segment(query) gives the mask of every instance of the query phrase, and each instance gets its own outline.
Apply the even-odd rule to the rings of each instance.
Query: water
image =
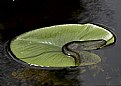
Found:
[[[121,62],[120,64],[121,59],[120,57],[121,43],[120,36],[121,38],[120,30],[121,24],[120,19],[121,21],[121,11],[120,7],[121,1],[119,0],[78,0],[74,1],[68,0],[64,1],[60,0],[61,1],[54,0],[50,1],[48,0],[44,0],[44,2],[38,3],[40,2],[36,2],[33,0],[18,0],[12,1],[3,0],[5,1],[0,1],[0,11],[1,9],[0,16],[0,33],[2,38],[0,39],[2,40],[0,44],[0,86],[38,86],[43,85],[41,86],[56,85],[72,85],[76,86],[103,85],[121,85]],[[79,69],[74,69],[52,70],[39,70],[37,69],[35,70],[27,68],[20,64],[10,59],[9,58],[4,52],[3,46],[6,41],[26,31],[41,27],[54,25],[59,24],[64,24],[67,23],[94,23],[98,24],[105,25],[110,28],[111,32],[112,30],[116,36],[116,41],[115,45],[97,51],[97,55],[98,53],[102,59],[102,62],[96,65],[86,67]]]

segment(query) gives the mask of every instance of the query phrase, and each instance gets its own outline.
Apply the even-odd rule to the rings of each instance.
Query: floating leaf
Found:
[[[23,34],[22,34],[11,41],[10,46],[10,48],[13,54],[19,59],[27,63],[34,64],[40,66],[59,67],[75,66],[75,61],[73,57],[65,55],[62,51],[62,47],[66,44],[73,41],[78,41],[97,40],[102,40],[106,41],[105,45],[101,46],[103,47],[111,44],[114,43],[115,40],[113,34],[107,30],[101,27],[91,24],[65,24],[63,25],[58,25],[42,28],[30,31]],[[83,50],[82,58],[85,57],[85,61],[84,58],[80,64],[80,66],[95,64],[100,61],[99,55],[98,57],[97,55],[84,51]]]

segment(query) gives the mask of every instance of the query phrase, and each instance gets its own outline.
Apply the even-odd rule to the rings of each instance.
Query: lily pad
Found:
[[[58,25],[47,27],[41,28],[27,32],[18,36],[14,39],[12,40],[10,44],[10,48],[12,52],[16,57],[22,61],[26,62],[26,63],[38,65],[38,66],[61,67],[75,66],[75,61],[73,57],[71,56],[65,55],[62,51],[62,47],[66,44],[73,41],[78,41],[97,40],[104,40],[106,41],[105,45],[101,46],[101,48],[103,47],[111,44],[114,43],[115,39],[113,34],[107,30],[99,26],[91,24],[66,24],[62,25]],[[79,66],[83,66],[88,65],[95,64],[101,61],[100,57],[99,56],[89,52],[83,51],[82,50],[82,60]],[[84,55],[85,58],[83,58]]]

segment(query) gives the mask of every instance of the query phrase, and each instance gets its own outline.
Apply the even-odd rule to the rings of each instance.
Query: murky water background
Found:
[[[1,0],[0,3],[0,32],[1,36],[0,51],[0,86],[35,86],[62,85],[67,85],[71,86],[72,85],[76,86],[103,85],[121,85],[121,58],[120,54],[121,46],[121,39],[120,41],[121,33],[120,35],[121,29],[121,5],[120,7],[121,1],[119,0],[68,0],[62,1],[64,0],[45,0],[40,3],[33,0],[15,0],[14,2],[9,0]],[[42,27],[47,26],[59,24],[64,24],[66,23],[94,23],[98,24],[105,25],[110,28],[111,32],[112,30],[116,36],[117,40],[115,45],[100,50],[96,52],[102,59],[102,62],[96,65],[84,67],[79,69],[75,69],[51,70],[43,70],[38,69],[34,70],[30,68],[27,68],[22,65],[17,63],[11,59],[4,53],[4,49],[3,46],[6,41],[26,31],[32,30],[33,29]]]

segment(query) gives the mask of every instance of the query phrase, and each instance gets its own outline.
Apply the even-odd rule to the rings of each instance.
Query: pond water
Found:
[[[120,54],[121,46],[121,39],[120,41],[121,33],[120,35],[121,27],[121,21],[120,23],[121,17],[121,5],[120,7],[121,1],[119,0],[65,0],[67,1],[59,0],[44,0],[44,1],[40,3],[36,1],[32,0],[13,0],[15,1],[6,0],[2,1],[2,0],[0,2],[0,33],[1,37],[0,50],[0,86],[44,86],[65,85],[74,86],[105,85],[121,85],[121,58]],[[76,69],[77,68],[64,69],[56,70],[52,70],[36,69],[28,68],[23,65],[16,62],[8,57],[5,52],[4,45],[5,42],[24,32],[34,29],[39,28],[46,26],[48,26],[60,24],[68,24],[73,23],[93,23],[106,26],[116,35],[116,43],[113,45],[102,49],[95,52],[96,53],[101,57],[102,61],[98,64],[90,66],[88,66]]]

